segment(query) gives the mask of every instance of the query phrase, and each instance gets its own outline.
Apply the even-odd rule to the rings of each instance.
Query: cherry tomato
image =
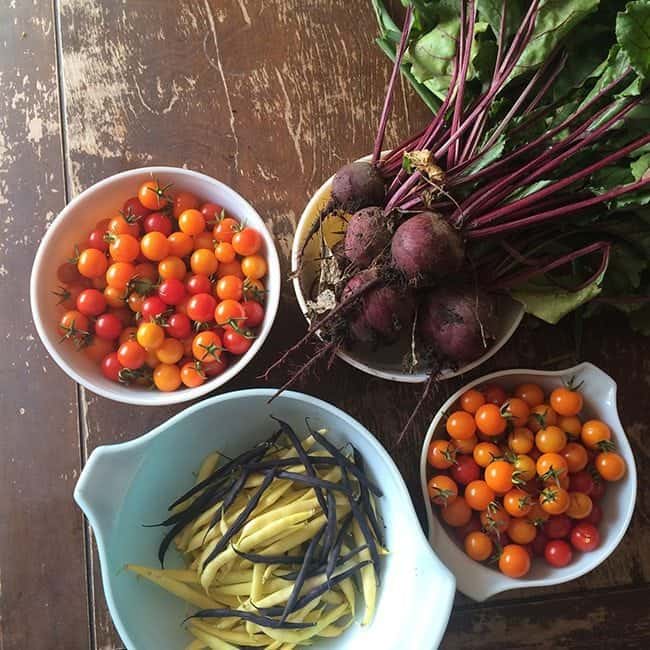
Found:
[[[187,209],[180,214],[178,218],[178,224],[181,231],[190,236],[194,236],[204,231],[206,226],[205,219],[201,212],[195,209]]]
[[[488,533],[492,533],[498,537],[504,533],[508,527],[510,522],[510,517],[501,506],[493,507],[492,506],[480,514],[480,520],[483,527]]]
[[[155,353],[159,362],[169,364],[173,364],[177,363],[182,359],[184,352],[184,346],[179,340],[172,338],[165,338],[161,345],[155,348]]]
[[[488,442],[480,442],[473,448],[473,459],[480,467],[484,468],[486,467],[497,458],[502,457],[502,452],[495,444]]]
[[[164,329],[155,323],[151,322],[142,322],[137,329],[136,339],[139,345],[148,351],[155,350],[163,344],[165,337]]]
[[[169,306],[159,297],[154,295],[146,298],[143,303],[141,313],[143,321],[147,322],[151,321],[165,313]]]
[[[485,561],[493,554],[493,543],[489,536],[482,532],[476,531],[468,534],[464,540],[464,548],[467,555],[476,561]]]
[[[213,231],[214,239],[218,242],[224,242],[231,243],[235,234],[239,229],[239,223],[234,219],[229,217],[219,218],[219,220],[215,225]],[[212,216],[211,220],[215,218]]]
[[[556,426],[551,425],[539,430],[536,434],[535,439],[535,443],[538,449],[543,453],[557,453],[563,450],[567,443],[567,437],[563,430]]]
[[[550,405],[557,414],[561,416],[576,416],[582,410],[583,404],[583,398],[581,393],[568,387],[558,387],[551,392],[550,399]]]
[[[454,464],[456,456],[456,450],[454,444],[448,440],[433,440],[429,446],[427,458],[430,465],[437,469],[448,469]]]
[[[120,371],[124,368],[118,360],[118,356],[116,352],[111,352],[105,356],[101,362],[101,371],[106,378],[112,381],[118,382],[120,379]]]
[[[153,375],[154,384],[158,390],[165,392],[170,392],[178,389],[181,385],[181,375],[180,370],[177,365],[173,364],[160,363],[154,368]]]
[[[241,263],[242,271],[246,277],[253,279],[262,279],[267,273],[268,268],[266,260],[260,255],[251,255],[244,257]]]
[[[545,523],[551,516],[541,506],[538,501],[534,501],[529,512],[526,516],[526,520],[535,525],[539,527]]]
[[[167,237],[172,234],[173,228],[171,220],[163,212],[153,212],[146,216],[143,221],[143,228],[145,233],[153,232],[157,232],[161,233]]]
[[[617,481],[623,478],[626,472],[626,465],[622,456],[617,453],[610,451],[606,451],[598,454],[594,464],[599,475],[606,481]]]
[[[113,342],[96,336],[92,336],[87,340],[86,344],[83,348],[83,354],[97,364],[101,363],[102,359],[112,351],[114,346]]]
[[[191,256],[190,261],[191,270],[196,274],[201,274],[207,276],[211,275],[216,272],[219,264],[212,250],[206,248],[202,248],[194,251]]]
[[[503,498],[503,506],[507,513],[513,517],[524,517],[529,514],[532,507],[532,500],[530,496],[520,488],[513,488],[506,493]],[[519,540],[513,538],[514,542]],[[527,542],[517,542],[520,543],[529,543]]]
[[[526,454],[533,449],[535,439],[532,432],[527,427],[517,427],[508,436],[508,447],[516,454]]]
[[[135,370],[138,369],[144,365],[146,358],[146,350],[135,341],[129,340],[120,345],[117,351],[117,356],[119,361],[122,366],[131,370]]]
[[[509,577],[516,578],[522,577],[528,573],[530,569],[531,561],[529,553],[522,546],[515,544],[508,544],[503,549],[498,562],[499,569],[505,575]]]
[[[112,313],[104,313],[97,317],[95,324],[95,334],[100,338],[110,340],[114,340],[118,338],[122,332],[124,328],[123,322],[119,317]]]
[[[581,433],[582,427],[582,423],[579,417],[575,416],[559,416],[558,419],[557,425],[568,434],[571,438],[579,438]]]
[[[229,362],[229,358],[226,352],[222,352],[221,357],[215,361],[207,362],[202,362],[201,366],[207,377],[211,378],[217,376],[221,374],[228,368]]]
[[[125,213],[126,215],[119,214],[112,218],[109,222],[107,230],[109,234],[117,235],[124,234],[128,234],[135,237],[139,237],[141,231],[137,216],[129,213]]]
[[[569,474],[574,474],[582,470],[586,467],[588,460],[588,455],[586,450],[583,445],[573,442],[569,442],[560,452],[567,462],[568,470]]]
[[[193,275],[185,280],[187,292],[192,295],[205,293],[210,294],[212,293],[212,285],[208,277],[204,275]]]
[[[544,486],[558,486],[568,491],[570,482],[569,476],[567,472],[563,472],[556,476],[550,476],[543,480]]]
[[[454,499],[458,494],[458,488],[455,482],[448,476],[443,474],[434,475],[428,482],[427,486],[430,500],[437,505],[446,505],[450,499]]]
[[[485,481],[481,480],[473,480],[465,488],[464,497],[468,505],[473,509],[478,511],[482,511],[486,510],[491,502],[494,501],[496,495],[493,490],[489,487]]]
[[[569,506],[570,499],[568,491],[558,486],[550,485],[542,490],[539,497],[539,501],[543,509],[550,514],[555,515],[561,514],[566,512]]]
[[[199,208],[199,199],[192,193],[185,191],[181,191],[174,197],[173,204],[173,214],[176,219],[186,210]]]
[[[592,509],[589,515],[585,517],[583,521],[594,525],[598,525],[602,519],[602,510],[600,506],[592,501]]]
[[[136,264],[134,268],[133,277],[140,280],[144,280],[148,281],[153,284],[157,281],[158,277],[158,268],[149,262],[143,262]]]
[[[544,400],[544,392],[540,386],[534,383],[525,383],[515,387],[514,395],[527,403],[529,407],[533,408],[542,404]]]
[[[192,342],[192,352],[195,359],[204,362],[210,362],[218,360],[222,350],[222,342],[219,336],[214,331],[207,331],[199,332],[194,338]]]
[[[111,307],[118,308],[124,307],[125,303],[125,295],[124,291],[110,286],[107,286],[103,291],[103,295],[107,305]]]
[[[157,262],[162,260],[169,255],[169,243],[167,237],[160,232],[153,231],[145,234],[140,241],[140,248],[145,258]]]
[[[255,328],[262,324],[265,314],[265,310],[261,304],[253,300],[248,300],[242,304],[246,315],[246,319],[244,322],[244,326],[248,328]]]
[[[82,277],[78,270],[76,262],[65,262],[58,267],[56,272],[57,278],[60,282],[67,285],[72,283],[81,281]]]
[[[600,545],[600,535],[598,530],[595,525],[586,521],[576,524],[571,532],[570,539],[572,546],[577,550],[583,552],[589,552],[594,550]]]
[[[111,236],[109,247],[109,254],[115,262],[133,262],[138,256],[140,252],[140,245],[138,239],[129,234],[120,234]]]
[[[236,253],[231,243],[225,242],[219,242],[215,248],[215,256],[220,263],[232,263],[236,257]]]
[[[475,415],[475,422],[480,432],[488,436],[499,436],[505,431],[507,423],[506,419],[502,416],[499,407],[491,403],[487,403],[479,407]]]
[[[80,340],[84,335],[89,333],[90,329],[90,322],[88,317],[77,310],[70,310],[64,313],[59,322],[59,331],[63,337],[67,338]]]
[[[233,247],[238,254],[242,256],[251,256],[258,252],[262,243],[261,235],[254,229],[247,226],[233,234],[232,243]]]
[[[220,300],[230,300],[241,301],[243,296],[243,282],[239,277],[232,275],[221,277],[217,282],[215,290],[216,294]]]
[[[85,289],[77,296],[76,303],[76,307],[78,311],[87,316],[96,316],[102,313],[106,310],[107,302],[104,294],[96,289]]]
[[[505,418],[509,419],[515,427],[523,427],[526,425],[530,412],[530,407],[525,401],[516,397],[506,399],[501,408],[501,412]]]
[[[536,527],[527,520],[518,518],[512,518],[506,532],[511,540],[516,543],[524,545],[532,543],[536,537],[537,533]]]
[[[454,440],[454,444],[458,454],[472,454],[474,447],[478,444],[478,440],[476,436],[472,436],[471,438],[460,440]]]
[[[601,500],[604,495],[606,491],[606,483],[602,480],[594,480],[592,489],[589,495],[592,501],[597,501]]]
[[[193,250],[194,243],[191,236],[183,232],[175,232],[169,235],[167,239],[169,247],[169,254],[181,258],[190,254]]]
[[[224,209],[220,205],[209,202],[205,202],[200,208],[201,213],[202,213],[207,221],[215,221],[226,217]]]
[[[567,516],[573,519],[584,519],[590,515],[593,505],[589,496],[580,492],[569,492],[569,505],[566,511]]]
[[[466,485],[475,480],[480,479],[480,469],[471,456],[461,455],[462,456],[457,456],[455,462],[449,470],[451,476],[457,484]]]
[[[107,285],[114,288],[122,291],[126,291],[127,286],[130,280],[134,277],[135,271],[135,267],[133,264],[126,262],[116,262],[111,264],[106,271],[106,279]]]
[[[571,547],[565,540],[552,540],[547,543],[545,550],[544,557],[549,565],[560,568],[568,565],[572,559],[572,552]]]
[[[169,255],[163,259],[158,264],[158,273],[161,279],[165,280],[170,279],[183,280],[187,272],[185,262],[179,257],[173,255]]]
[[[513,479],[520,480],[526,482],[530,481],[536,477],[536,463],[531,456],[524,454],[518,454],[514,460],[513,464],[514,468]]]
[[[449,416],[446,422],[446,429],[451,438],[459,440],[468,439],[474,436],[476,428],[476,424],[472,415],[464,411],[456,411]]]
[[[87,248],[94,248],[104,253],[108,251],[109,245],[105,238],[106,232],[102,230],[96,229],[91,231],[88,237],[87,242]]]
[[[499,406],[505,401],[507,396],[505,390],[501,387],[495,384],[491,384],[484,386],[483,391],[485,398],[486,403],[493,404]]]
[[[463,526],[455,528],[454,533],[458,539],[463,543],[465,539],[469,533],[481,531],[481,525],[479,515],[477,512],[473,512],[471,517],[467,524]]]
[[[549,405],[545,404],[532,407],[528,420],[527,427],[536,434],[539,430],[548,426],[556,426],[558,417]]]
[[[562,539],[567,537],[571,530],[573,523],[571,519],[566,514],[559,514],[561,515],[552,516],[543,524],[543,529],[546,536],[551,539]]]
[[[486,399],[481,391],[474,389],[470,389],[461,395],[459,402],[462,409],[472,414],[475,414],[479,407],[485,403]]]
[[[569,490],[577,492],[581,492],[590,496],[594,486],[593,479],[589,471],[581,470],[570,476],[570,481]]]
[[[533,553],[536,557],[544,557],[544,553],[546,545],[548,542],[548,538],[543,531],[538,530],[535,538],[532,543],[532,547]]]
[[[223,344],[226,350],[235,355],[243,355],[251,346],[255,337],[252,333],[245,331],[241,332],[227,327],[223,336]]]
[[[127,303],[130,309],[135,313],[140,313],[142,310],[145,298],[146,297],[141,295],[136,292],[131,292],[127,299]]]
[[[237,301],[228,299],[220,302],[217,306],[214,315],[217,325],[222,326],[240,326],[246,320],[246,313],[242,305]]]
[[[245,284],[249,282],[255,282],[251,279],[246,280],[241,268],[240,262],[236,260],[232,262],[220,264],[216,274],[218,280],[226,276],[235,276],[241,279],[241,280],[245,280]]]
[[[129,326],[124,328],[118,337],[118,341],[120,344],[126,341],[131,340],[135,340],[136,338],[137,328],[133,326]]]
[[[538,458],[536,465],[538,475],[543,478],[553,478],[567,473],[568,467],[567,462],[564,457],[557,453],[544,453]]]
[[[256,280],[249,278],[245,278],[243,282],[243,291],[244,299],[256,301],[262,303],[264,299],[266,292],[263,282],[260,280]]]
[[[154,181],[148,181],[142,184],[138,191],[138,200],[144,207],[150,210],[160,210],[168,205],[170,201],[167,192],[170,186],[162,186],[158,180]]]
[[[501,494],[505,493],[511,489],[513,485],[512,481],[514,469],[512,464],[504,460],[498,460],[489,464],[485,469],[485,480],[490,487],[496,492]]]
[[[599,420],[589,420],[583,424],[581,434],[581,439],[583,443],[587,448],[595,450],[600,448],[603,443],[608,443],[611,439],[611,431],[607,424]]]
[[[206,380],[206,375],[199,362],[188,361],[181,366],[180,374],[182,383],[187,387],[196,387],[202,385]]]
[[[217,302],[213,296],[207,293],[202,293],[200,294],[192,295],[187,304],[187,314],[190,319],[199,322],[207,322],[213,319]]]
[[[158,288],[158,295],[166,305],[177,305],[186,297],[187,293],[184,283],[178,279],[173,277],[163,281]]]
[[[94,248],[88,248],[80,253],[77,263],[77,267],[80,274],[85,277],[92,279],[101,277],[105,274],[108,267],[108,261],[104,253]]]
[[[167,322],[167,332],[169,336],[178,339],[186,339],[192,334],[192,327],[190,319],[184,314],[177,312],[175,312],[168,317]]]
[[[440,514],[444,522],[453,527],[465,526],[471,519],[472,515],[472,511],[462,496],[456,498],[449,500],[445,506],[440,510]]]
[[[201,249],[206,249],[213,253],[214,253],[214,242],[211,231],[204,231],[193,237],[193,247],[195,251]]]
[[[126,200],[122,208],[122,212],[129,217],[134,218],[143,218],[149,214],[150,210],[143,205],[139,200],[137,196],[133,196]]]

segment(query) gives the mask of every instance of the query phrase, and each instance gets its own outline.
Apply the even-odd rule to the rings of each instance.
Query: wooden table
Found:
[[[171,164],[199,170],[223,180],[253,202],[274,234],[285,270],[296,220],[311,192],[342,163],[370,150],[390,67],[372,42],[376,29],[367,0],[53,0],[6,0],[0,9],[0,243],[1,398],[0,473],[0,649],[15,650],[50,648],[106,650],[123,647],[113,628],[103,598],[92,534],[72,500],[72,488],[89,453],[98,445],[134,438],[166,419],[179,408],[132,408],[106,401],[76,386],[53,364],[36,337],[29,310],[28,277],[34,252],[47,226],[69,199],[96,181],[121,170],[151,164]],[[588,323],[579,354],[604,368],[619,381],[622,418],[636,454],[642,483],[631,529],[610,559],[590,575],[562,587],[507,594],[478,606],[459,596],[444,642],[446,648],[650,647],[650,492],[645,481],[650,462],[646,437],[650,418],[650,341],[632,334],[622,320],[614,317]],[[338,405],[375,432],[397,461],[421,510],[416,468],[424,429],[436,407],[460,382],[448,382],[426,404],[409,439],[397,447],[395,434],[418,398],[419,388],[371,379],[338,362],[333,373],[308,378],[299,388]],[[484,370],[515,366],[564,367],[577,351],[570,320],[554,328],[527,321],[510,344]],[[263,352],[227,389],[260,385],[254,377],[305,328],[287,281],[277,322]],[[425,122],[427,113],[412,92],[401,88],[387,138],[393,143]],[[437,604],[424,601],[419,617]],[[279,371],[272,380],[278,385],[286,377]]]

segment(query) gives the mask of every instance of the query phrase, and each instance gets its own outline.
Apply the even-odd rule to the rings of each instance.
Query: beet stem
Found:
[[[408,420],[397,438],[397,444],[400,444],[404,436],[411,426],[416,416],[429,394],[437,379],[438,373],[433,371],[429,375],[423,391],[417,403]]]

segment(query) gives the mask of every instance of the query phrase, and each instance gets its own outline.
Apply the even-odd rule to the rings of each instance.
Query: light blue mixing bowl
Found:
[[[374,622],[366,627],[354,624],[342,637],[314,644],[313,648],[379,648],[383,650],[424,650],[437,647],[447,625],[455,591],[455,578],[433,553],[422,531],[402,477],[388,454],[375,438],[354,419],[326,402],[296,392],[286,392],[268,405],[273,389],[252,389],[217,396],[190,407],[142,437],[123,444],[99,447],[91,455],[78,482],[73,496],[89,520],[96,536],[107,603],[118,632],[129,650],[182,650],[191,638],[180,624],[192,609],[154,585],[122,569],[126,563],[157,566],[157,551],[162,535],[161,528],[145,528],[141,525],[161,520],[169,503],[193,484],[193,473],[206,455],[216,449],[233,456],[268,436],[274,427],[269,418],[271,413],[289,422],[299,432],[305,431],[304,418],[309,416],[314,427],[325,427],[336,444],[352,443],[363,455],[369,473],[385,492],[378,505],[386,526],[386,541],[390,554],[385,560]],[[181,560],[170,552],[168,566],[181,566]]]

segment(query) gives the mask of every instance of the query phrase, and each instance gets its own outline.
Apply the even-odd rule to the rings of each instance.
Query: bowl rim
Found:
[[[420,459],[420,482],[427,520],[429,542],[434,551],[439,552],[434,542],[434,535],[438,532],[444,535],[445,543],[457,545],[449,536],[434,513],[429,499],[427,490],[428,448],[444,415],[466,390],[482,384],[516,375],[529,375],[555,378],[579,375],[598,375],[609,384],[613,392],[614,404],[610,420],[611,428],[617,428],[617,444],[626,459],[629,490],[629,497],[623,507],[622,525],[612,535],[607,545],[599,547],[600,554],[596,554],[590,566],[570,571],[565,575],[527,580],[509,578],[494,570],[479,564],[484,569],[489,570],[495,575],[490,586],[480,584],[480,580],[472,581],[459,579],[460,571],[456,572],[457,568],[448,563],[448,567],[456,577],[458,590],[474,600],[481,602],[497,594],[514,589],[551,586],[568,582],[589,573],[609,557],[620,543],[630,524],[636,502],[637,490],[637,470],[633,452],[618,413],[617,402],[617,382],[598,366],[589,362],[582,362],[574,366],[566,369],[548,371],[523,368],[517,368],[495,371],[477,378],[463,385],[448,398],[436,413],[428,428],[423,441]],[[467,564],[475,562],[467,557]]]
[[[239,374],[258,353],[272,329],[278,310],[281,291],[282,276],[277,248],[272,234],[259,213],[248,201],[235,190],[221,181],[202,172],[171,166],[146,166],[124,170],[98,181],[75,196],[57,215],[44,233],[35,255],[30,274],[30,303],[32,318],[39,336],[48,353],[63,372],[76,382],[96,394],[120,403],[141,406],[154,406],[178,404],[198,398],[222,386]],[[147,174],[194,178],[210,184],[219,192],[229,195],[258,218],[261,226],[260,230],[267,249],[268,274],[278,278],[274,291],[268,291],[265,306],[265,318],[257,337],[247,352],[221,374],[194,388],[182,388],[171,392],[131,390],[118,384],[111,391],[101,387],[69,365],[59,352],[58,347],[48,333],[44,324],[45,318],[37,297],[37,285],[49,260],[45,260],[45,250],[56,241],[56,231],[64,221],[71,219],[77,205],[91,194],[110,185],[114,182]]]
[[[128,441],[96,447],[91,453],[78,479],[72,496],[92,526],[97,545],[103,589],[110,614],[120,637],[127,647],[136,647],[117,613],[116,600],[110,581],[114,576],[108,569],[106,530],[100,525],[92,504],[86,497],[87,488],[92,479],[92,469],[95,462],[105,455],[139,451],[145,455],[147,445],[178,423],[200,411],[234,399],[267,398],[275,394],[276,388],[252,388],[218,394],[191,405],[166,420],[145,434]],[[412,525],[411,534],[417,538],[412,541],[419,543],[428,560],[435,565],[440,575],[440,594],[447,597],[447,602],[438,604],[444,622],[436,634],[430,635],[431,643],[430,648],[437,648],[446,630],[453,606],[456,586],[455,576],[440,559],[435,550],[429,544],[418,517],[411,497],[401,472],[388,452],[378,439],[359,421],[335,405],[305,393],[288,390],[283,393],[284,398],[310,405],[331,413],[349,425],[343,435],[351,441],[355,435],[362,438],[371,446],[373,452],[384,468],[389,470],[395,480],[395,499],[401,501]]]
[[[307,303],[302,289],[299,268],[300,249],[304,239],[305,234],[312,222],[310,218],[329,190],[335,175],[332,175],[315,191],[306,205],[297,223],[292,244],[291,259],[292,286],[301,311],[306,320],[308,311]],[[450,379],[468,372],[482,364],[496,354],[512,337],[522,321],[525,311],[524,306],[513,299],[517,312],[503,334],[485,353],[475,360],[456,369],[447,369],[440,374],[439,380]],[[336,355],[353,367],[372,376],[403,383],[425,383],[429,378],[428,373],[409,373],[376,368],[360,360],[346,350],[337,350]],[[361,162],[370,160],[371,156],[367,155],[360,158],[355,162]]]

